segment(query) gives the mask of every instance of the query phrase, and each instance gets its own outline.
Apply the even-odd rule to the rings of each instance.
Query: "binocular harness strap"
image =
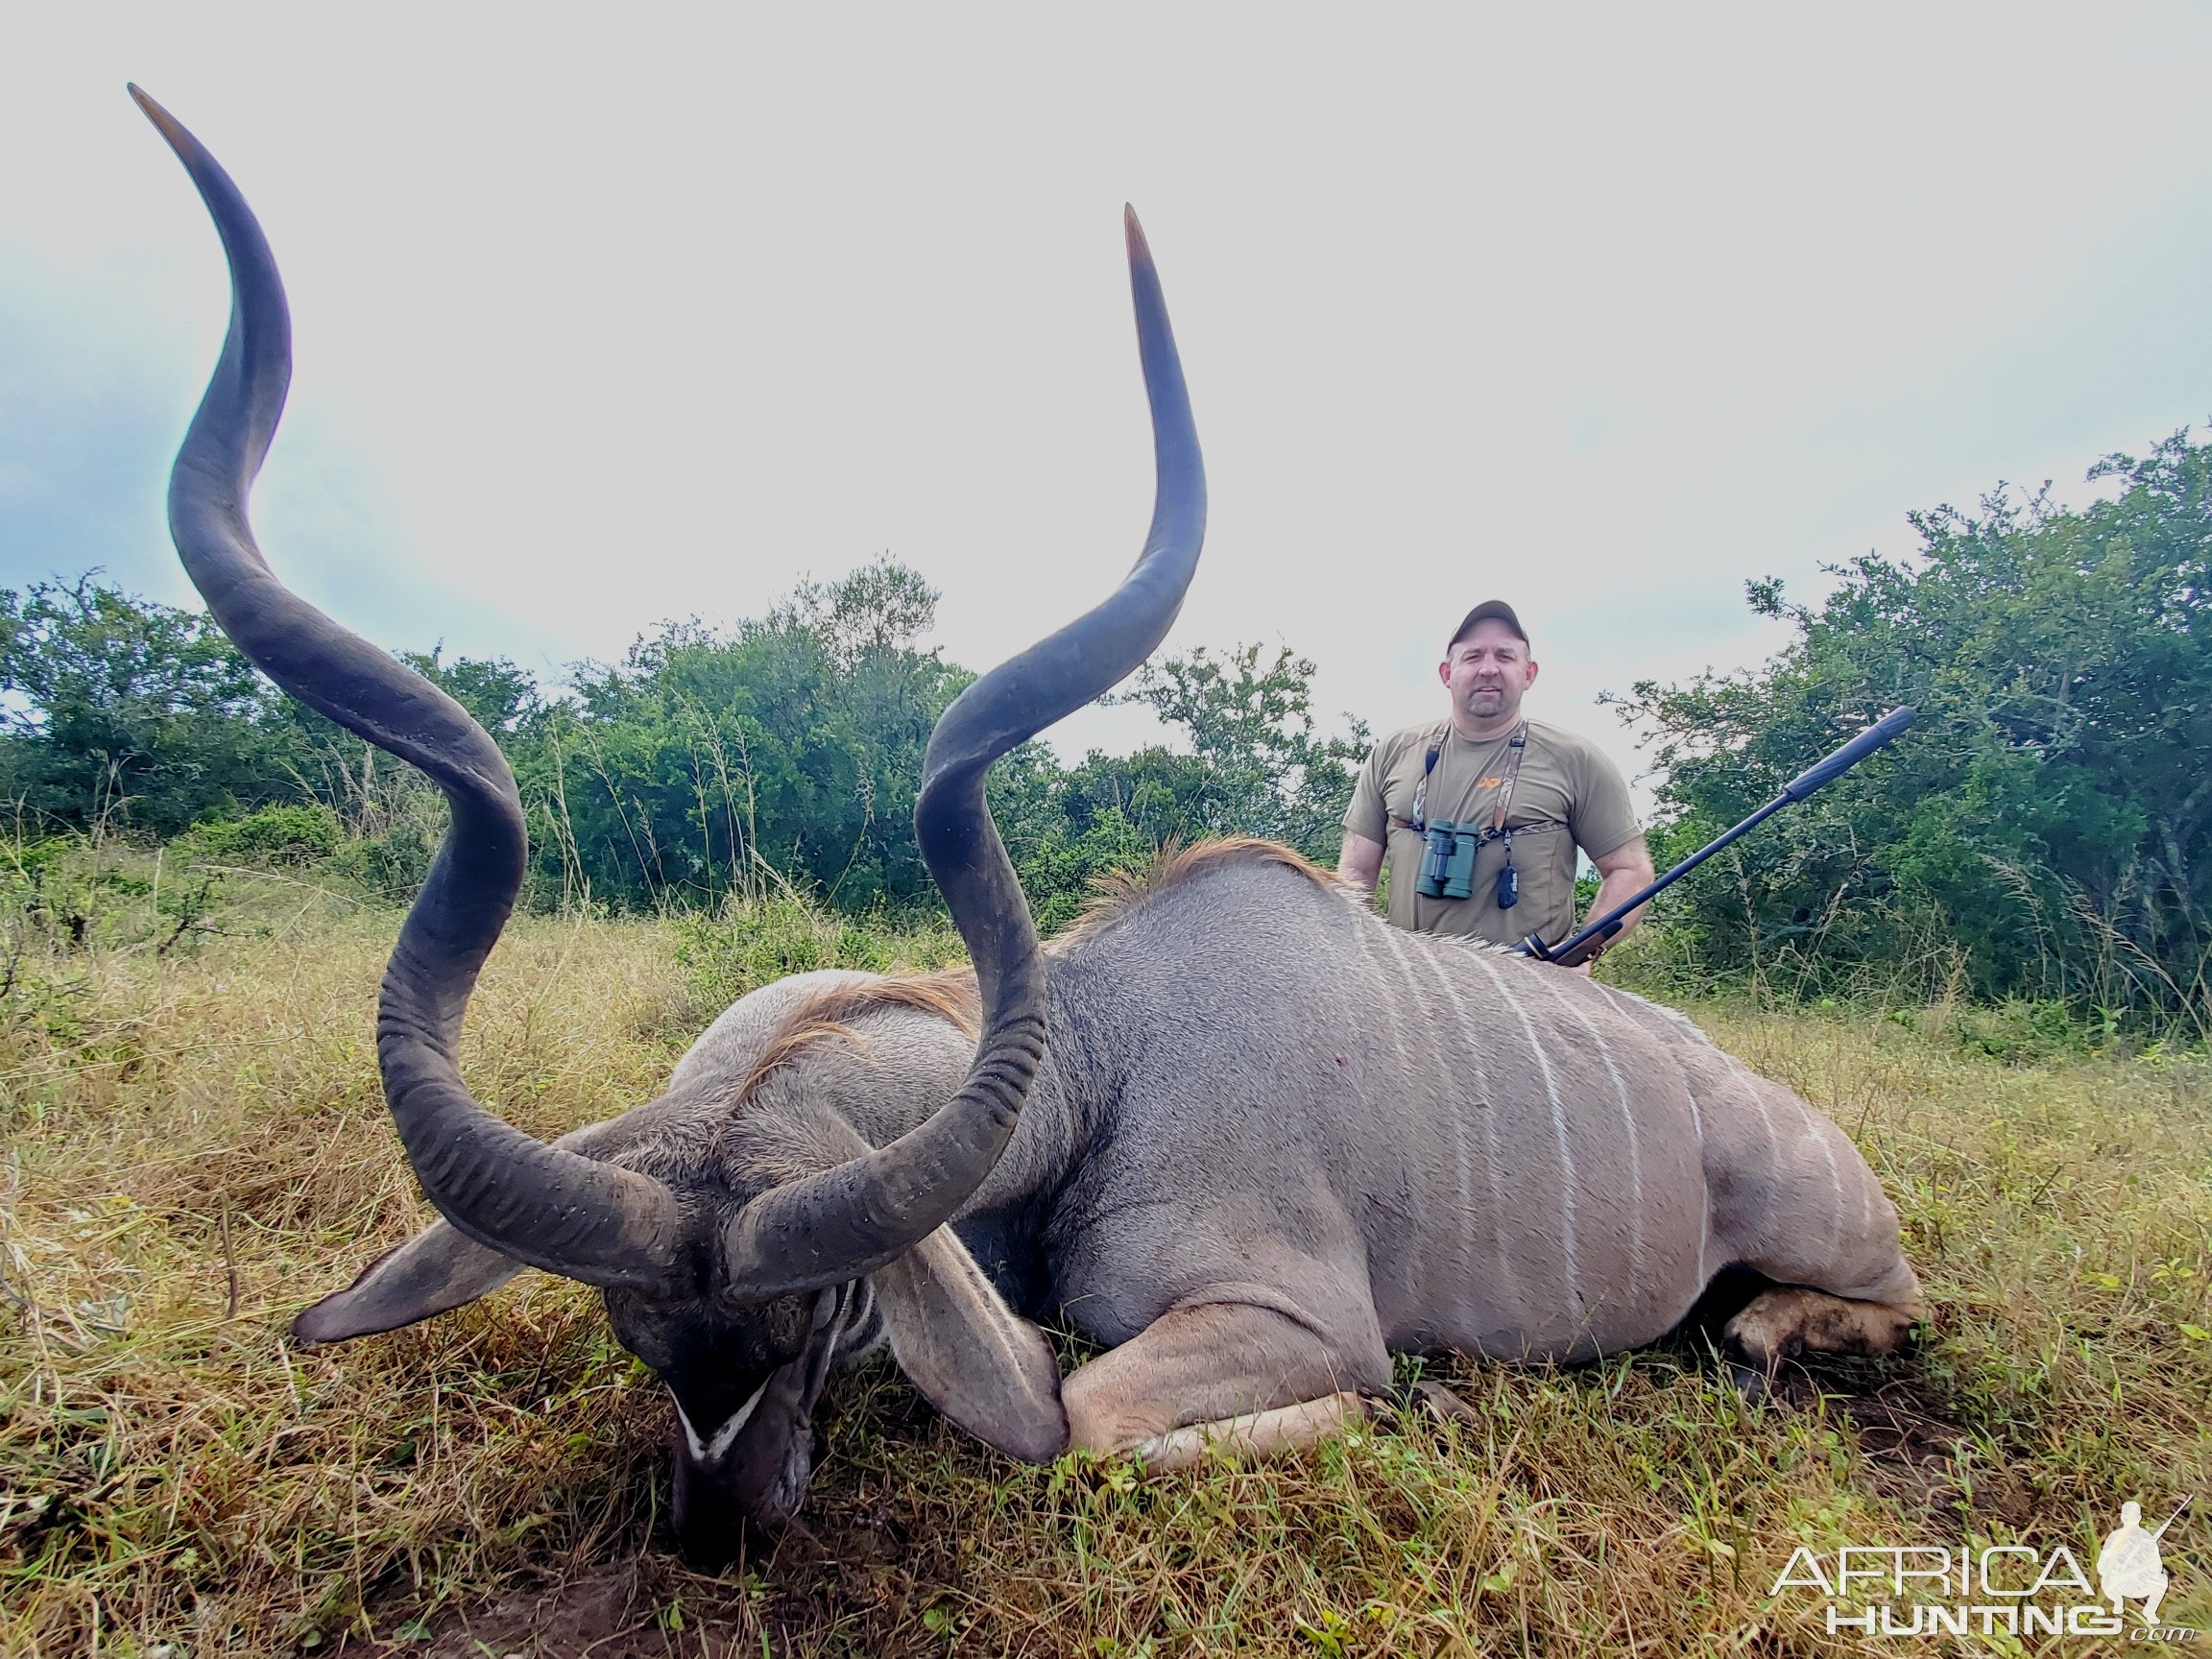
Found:
[[[1500,784],[1488,829],[1479,831],[1473,822],[1441,821],[1432,829],[1426,820],[1426,794],[1448,730],[1439,725],[1428,749],[1423,774],[1414,793],[1411,827],[1425,842],[1418,890],[1425,897],[1457,899],[1471,897],[1472,859],[1480,847],[1495,841],[1503,843],[1503,861],[1496,876],[1496,905],[1502,911],[1518,902],[1518,875],[1512,860],[1511,830],[1505,823],[1526,750],[1527,727],[1525,721],[1514,730],[1508,741],[1509,754],[1502,780],[1480,779]]]
[[[1525,720],[1515,731],[1508,744],[1509,755],[1503,784],[1494,805],[1490,830],[1484,840],[1495,840],[1506,835],[1505,822],[1527,745],[1527,724]],[[1432,734],[1427,749],[1423,775],[1414,794],[1407,827],[1418,832],[1426,832],[1426,798],[1430,781],[1438,761],[1447,732],[1447,726],[1440,723]]]
[[[1509,744],[1509,757],[1503,781],[1493,811],[1490,837],[1494,839],[1505,833],[1504,826],[1526,748],[1527,726],[1525,720],[1514,733]]]
[[[1427,750],[1423,776],[1416,789],[1411,805],[1409,828],[1418,832],[1426,832],[1425,807],[1428,785],[1439,757],[1446,732],[1446,726],[1440,723],[1432,733]]]

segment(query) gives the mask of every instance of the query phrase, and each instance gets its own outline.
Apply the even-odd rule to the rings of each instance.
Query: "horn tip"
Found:
[[[1129,258],[1135,264],[1151,265],[1151,257],[1146,238],[1133,205],[1124,203],[1124,228]]]
[[[193,144],[190,135],[179,121],[156,100],[133,83],[127,83],[127,90],[137,106],[173,148],[182,152]]]

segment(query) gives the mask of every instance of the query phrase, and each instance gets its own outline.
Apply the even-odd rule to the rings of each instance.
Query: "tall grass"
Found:
[[[843,1379],[824,1415],[821,1470],[803,1526],[718,1580],[686,1574],[667,1551],[662,1393],[611,1340],[590,1294],[537,1275],[427,1326],[335,1350],[297,1350],[287,1318],[427,1219],[384,1118],[371,1052],[373,989],[397,917],[290,878],[231,877],[223,907],[163,952],[167,926],[116,914],[83,940],[29,929],[0,1008],[0,1647],[12,1654],[291,1652],[350,1645],[495,1658],[513,1652],[860,1654],[1416,1654],[1852,1650],[1768,1589],[1795,1545],[2027,1540],[2089,1555],[2124,1496],[2161,1516],[2193,1490],[2212,1499],[2212,1206],[2206,1063],[2193,1051],[2062,1044],[1999,1057],[1961,1039],[1959,1008],[1783,1010],[1743,998],[1691,1005],[1723,1044],[1803,1092],[1853,1134],[1900,1205],[1936,1312],[1926,1345],[1898,1362],[1823,1368],[1749,1406],[1692,1337],[1574,1371],[1428,1364],[1475,1407],[1469,1422],[1380,1422],[1294,1465],[1140,1480],[1124,1461],[1018,1468],[948,1427],[886,1369]],[[950,936],[896,937],[824,919],[786,896],[708,922],[524,919],[495,955],[470,1016],[461,1065],[481,1098],[544,1136],[643,1100],[722,998],[793,966],[935,964]],[[2168,1536],[2169,1619],[2212,1620],[2212,1518]]]
[[[1731,849],[1706,867],[1714,882],[1736,881],[1733,903],[1680,891],[1657,902],[1658,916],[1618,946],[1612,972],[1667,997],[1696,997],[1723,991],[1779,1007],[1836,1000],[1881,1008],[1936,1003],[1950,1009],[1996,1001],[2011,1010],[2010,1019],[2032,1017],[2050,1037],[2059,1025],[2140,1043],[2212,1044],[2212,950],[2162,961],[2102,911],[2080,886],[2046,872],[2036,876],[1997,859],[1987,860],[2013,899],[2022,960],[1993,972],[1963,941],[1987,929],[1963,928],[1928,894],[1894,894],[1879,900],[1838,888],[1815,919],[1779,932],[1762,925],[1746,868]],[[1596,878],[1584,878],[1578,905],[1595,896]]]

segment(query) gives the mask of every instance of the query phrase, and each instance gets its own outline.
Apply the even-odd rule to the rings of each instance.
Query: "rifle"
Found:
[[[1917,711],[1911,706],[1895,709],[1791,781],[1775,798],[1627,900],[1554,945],[1547,945],[1533,932],[1515,949],[1521,953],[1562,966],[1576,966],[1593,958],[1622,928],[1627,915],[1786,805],[1803,801],[1896,737],[1910,726]]]
[[[2153,1545],[2194,1501],[2194,1493],[2184,1498],[2183,1502],[2169,1518],[2150,1534]]]

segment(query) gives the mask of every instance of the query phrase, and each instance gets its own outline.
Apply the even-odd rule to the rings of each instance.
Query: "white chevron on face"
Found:
[[[750,1397],[714,1432],[710,1438],[703,1442],[679,1402],[677,1407],[678,1414],[693,1457],[703,1467],[711,1467],[726,1455],[757,1407],[765,1391],[768,1379],[764,1379]]]

